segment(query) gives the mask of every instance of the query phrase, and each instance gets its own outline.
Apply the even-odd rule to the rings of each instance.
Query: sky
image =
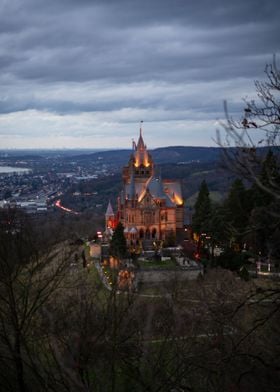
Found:
[[[227,101],[230,113],[238,118],[242,115],[244,100],[255,96],[254,80],[265,80],[265,65],[272,62],[273,54],[280,55],[280,0],[130,0],[0,0],[0,148],[130,148],[132,139],[138,139],[140,121],[143,120],[143,134],[146,144],[151,148],[173,145],[215,146],[216,130],[224,116],[223,101]]]

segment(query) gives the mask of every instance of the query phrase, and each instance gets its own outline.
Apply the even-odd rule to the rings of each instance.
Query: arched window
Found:
[[[140,229],[139,233],[139,237],[140,239],[144,238],[144,230],[142,229]]]
[[[155,227],[152,231],[152,237],[153,239],[157,237],[156,236],[157,231]]]

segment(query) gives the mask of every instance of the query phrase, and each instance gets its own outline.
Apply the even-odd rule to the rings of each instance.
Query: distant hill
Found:
[[[108,164],[112,164],[121,167],[127,163],[131,155],[132,149],[109,150],[58,150],[31,150],[0,150],[0,158],[4,158],[16,157],[22,159],[36,160],[48,158],[58,158],[70,161],[73,159],[77,162],[85,163],[88,161],[100,161]],[[167,147],[157,148],[150,151],[156,164],[174,163],[179,164],[201,163],[214,162],[218,161],[222,155],[223,149],[219,147],[206,147],[184,146],[169,146]],[[261,153],[265,153],[268,147],[258,148]],[[235,148],[231,146],[230,150],[234,150]]]
[[[149,150],[153,157],[155,164],[172,163],[179,163],[186,164],[194,162],[212,162],[217,160],[220,156],[221,152],[221,148],[217,147],[200,147],[178,146],[172,146],[168,147],[158,148],[153,150]],[[113,150],[111,151],[102,151],[90,154],[83,154],[75,156],[75,160],[85,161],[89,159],[96,160],[101,160],[105,163],[111,164],[112,163],[122,166],[127,163],[133,150]]]
[[[171,147],[158,148],[151,151],[155,162],[160,163],[179,163],[186,164],[199,161],[202,162],[212,162],[217,160],[220,156],[221,152],[221,148],[215,147],[201,147],[179,146],[173,146]]]

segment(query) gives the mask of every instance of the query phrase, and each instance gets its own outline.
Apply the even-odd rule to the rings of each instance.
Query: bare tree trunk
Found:
[[[17,382],[19,389],[20,392],[25,392],[27,391],[24,380],[24,373],[22,356],[21,347],[21,343],[20,332],[16,331],[15,343],[14,348],[14,357],[15,361],[16,373]]]

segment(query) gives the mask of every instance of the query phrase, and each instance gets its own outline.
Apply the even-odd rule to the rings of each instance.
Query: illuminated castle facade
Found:
[[[163,180],[160,174],[156,175],[155,165],[151,156],[147,149],[142,136],[142,130],[140,127],[140,134],[137,144],[133,141],[133,150],[128,165],[123,168],[123,188],[118,199],[117,212],[115,215],[110,202],[106,212],[106,227],[107,231],[112,231],[116,226],[117,222],[121,222],[124,227],[124,231],[128,244],[133,244],[138,243],[143,244],[158,240],[164,240],[171,236],[175,237],[178,231],[183,229],[184,213],[184,207],[180,182],[173,180]]]

